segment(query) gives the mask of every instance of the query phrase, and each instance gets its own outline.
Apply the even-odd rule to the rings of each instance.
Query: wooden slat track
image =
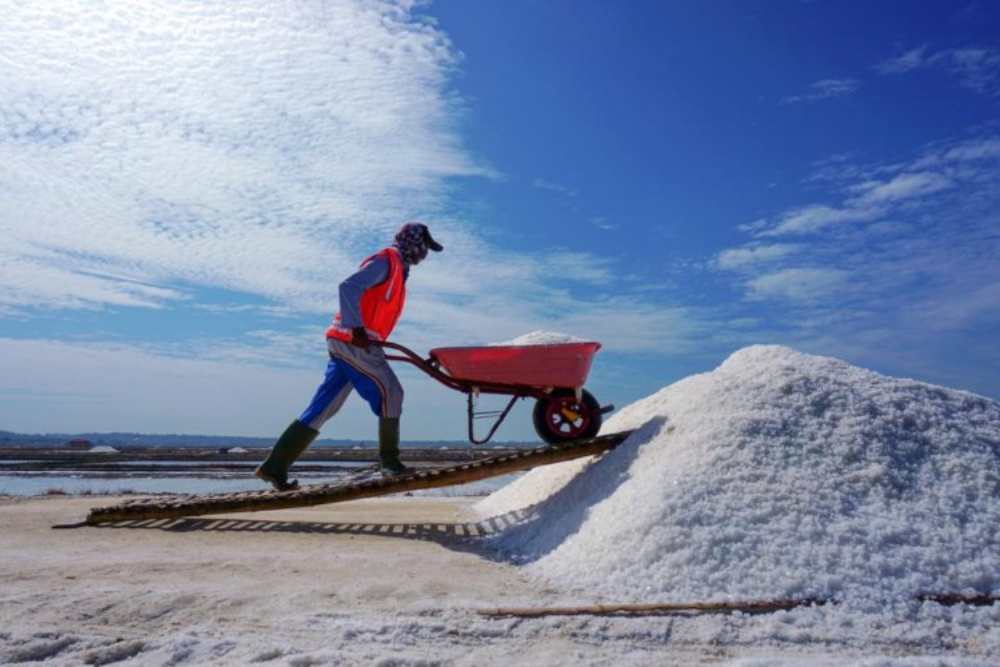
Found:
[[[627,431],[594,438],[536,448],[445,467],[419,469],[409,475],[336,485],[308,485],[289,492],[262,491],[196,496],[188,495],[168,498],[147,498],[129,501],[112,506],[92,508],[85,522],[90,525],[129,520],[153,519],[274,510],[349,501],[391,494],[467,483],[536,467],[602,453],[614,448],[626,440],[632,431]]]

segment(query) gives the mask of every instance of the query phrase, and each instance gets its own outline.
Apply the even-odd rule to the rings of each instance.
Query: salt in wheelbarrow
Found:
[[[491,439],[518,399],[536,398],[533,416],[534,428],[543,441],[553,444],[595,437],[600,429],[603,415],[613,410],[613,405],[601,406],[591,393],[583,389],[594,355],[602,345],[597,342],[589,342],[520,346],[451,347],[432,349],[425,360],[406,347],[392,342],[376,342],[372,343],[401,353],[386,355],[386,359],[410,363],[448,387],[467,394],[469,441],[474,444],[484,444]],[[476,411],[476,403],[480,394],[510,395],[511,399],[502,411]],[[474,426],[475,419],[496,418],[485,438],[477,439]]]

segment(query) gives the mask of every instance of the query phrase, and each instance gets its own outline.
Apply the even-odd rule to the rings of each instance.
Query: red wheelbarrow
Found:
[[[468,433],[471,444],[484,444],[491,439],[518,399],[536,398],[533,416],[535,430],[544,441],[551,444],[594,437],[599,431],[603,415],[613,410],[613,405],[601,406],[591,393],[583,389],[594,355],[602,346],[596,342],[569,343],[523,346],[450,347],[433,349],[426,360],[404,346],[389,342],[374,343],[402,354],[386,354],[386,359],[410,363],[448,387],[468,394]],[[511,399],[502,411],[476,411],[476,402],[480,394],[510,395]],[[476,439],[474,423],[475,419],[496,418],[485,439]]]

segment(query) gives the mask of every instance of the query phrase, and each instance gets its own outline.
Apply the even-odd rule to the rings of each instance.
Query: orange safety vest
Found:
[[[402,312],[405,301],[405,286],[403,261],[397,248],[386,248],[364,260],[361,265],[361,269],[375,259],[381,257],[389,261],[389,271],[386,279],[364,291],[360,304],[360,311],[363,324],[370,338],[379,341],[387,340]],[[335,338],[349,342],[352,338],[351,329],[341,326],[341,313],[335,313],[333,322],[326,332],[326,338]]]

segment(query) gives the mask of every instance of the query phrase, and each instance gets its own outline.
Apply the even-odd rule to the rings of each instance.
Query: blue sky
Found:
[[[1000,262],[1000,10],[991,3],[681,2],[439,2],[430,3],[124,3],[102,9],[89,2],[0,5],[0,192],[0,429],[36,432],[117,430],[275,435],[305,406],[324,366],[323,330],[336,304],[337,283],[408,218],[426,219],[447,250],[413,270],[408,307],[395,338],[416,349],[507,340],[533,330],[557,331],[604,342],[588,384],[601,401],[625,405],[689,374],[709,370],[745,344],[778,343],[890,373],[1000,397]],[[464,398],[404,368],[404,438],[464,438]],[[372,438],[376,421],[356,397],[324,432],[327,437]],[[498,438],[533,439],[527,407],[521,407]]]

